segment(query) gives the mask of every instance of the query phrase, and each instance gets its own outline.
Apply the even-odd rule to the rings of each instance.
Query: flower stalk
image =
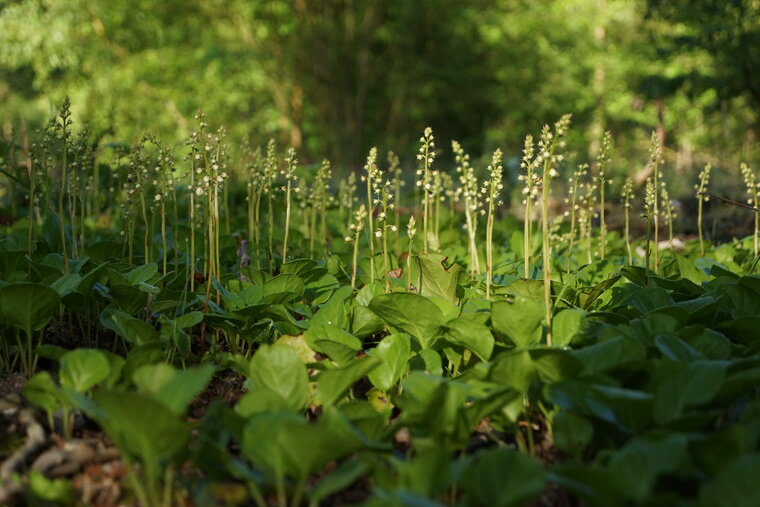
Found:
[[[696,191],[696,196],[698,203],[698,218],[697,216],[698,233],[700,248],[700,255],[704,257],[705,253],[703,234],[703,204],[709,201],[709,189],[710,175],[712,168],[711,164],[707,164],[699,174],[699,183],[693,187]]]

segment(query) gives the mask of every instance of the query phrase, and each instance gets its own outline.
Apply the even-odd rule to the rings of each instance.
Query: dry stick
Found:
[[[713,194],[709,192],[702,192],[698,195],[701,195],[720,200],[726,204],[741,207],[760,213],[760,208],[754,207],[750,205],[740,202],[735,201],[722,197]]]
[[[757,225],[758,220],[758,216],[760,213],[760,208],[755,207],[741,202],[735,201],[722,197],[713,194],[709,192],[702,192],[697,195],[706,196],[712,198],[717,199],[721,201],[725,204],[740,207],[754,211],[755,215],[755,221]],[[757,235],[755,232],[755,241],[757,241]]]
[[[22,466],[29,457],[37,452],[46,442],[45,432],[41,425],[36,421],[32,410],[24,409],[19,414],[18,421],[26,427],[27,441],[0,465],[0,504],[4,505],[10,502],[15,496],[23,491],[23,487],[12,479],[16,469]]]

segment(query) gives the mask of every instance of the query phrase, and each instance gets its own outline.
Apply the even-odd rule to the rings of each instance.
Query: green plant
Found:
[[[98,384],[110,379],[115,380],[119,376],[123,361],[116,356],[109,356],[98,350],[81,348],[76,350],[67,352],[60,357],[60,369],[59,373],[60,387],[56,385],[49,373],[45,371],[37,374],[28,381],[24,388],[24,396],[47,412],[48,421],[51,431],[55,429],[53,413],[60,408],[62,415],[62,437],[68,439],[73,439],[73,412],[79,401],[78,395],[84,395]]]
[[[377,216],[377,226],[374,235],[379,238],[381,242],[383,261],[383,277],[385,280],[386,291],[390,291],[390,268],[387,233],[389,229],[396,234],[398,228],[393,224],[389,224],[389,213],[392,213],[395,207],[393,189],[391,180],[385,180],[384,182],[378,181],[373,184],[374,204],[379,206],[379,212]]]
[[[533,232],[532,221],[533,220],[532,211],[533,206],[538,194],[538,175],[535,171],[536,167],[534,156],[534,141],[532,135],[527,135],[524,142],[523,154],[520,166],[525,173],[518,176],[518,180],[523,183],[522,193],[523,197],[524,213],[524,237],[523,246],[524,278],[530,278],[530,258],[532,250],[532,236]]]
[[[354,221],[349,227],[349,231],[353,232],[353,236],[346,236],[345,241],[353,243],[352,271],[351,280],[351,286],[353,289],[356,285],[356,278],[358,262],[359,242],[361,237],[361,233],[365,226],[365,220],[367,216],[367,212],[365,207],[362,203],[354,215]]]
[[[36,347],[33,333],[42,331],[58,309],[61,301],[59,294],[48,286],[36,283],[17,283],[0,286],[0,314],[3,322],[17,328],[16,335],[17,350],[22,372],[28,377],[34,374],[37,362]],[[20,338],[19,331],[24,331],[26,339],[25,344]]]
[[[660,170],[662,163],[662,147],[660,144],[659,138],[656,132],[651,132],[649,165],[652,171],[654,199],[651,203],[651,209],[647,209],[647,220],[653,224],[654,234],[654,272],[658,274],[659,268],[659,219],[660,213],[657,195],[660,191],[662,174]]]
[[[295,149],[291,147],[287,150],[285,157],[285,167],[281,173],[286,179],[284,190],[286,194],[286,205],[285,224],[283,245],[282,254],[282,260],[283,264],[287,262],[288,239],[290,227],[291,205],[291,193],[293,189],[292,183],[297,180],[295,172],[297,167],[298,162],[295,155]],[[296,188],[296,191],[301,190]]]
[[[501,164],[502,160],[502,155],[501,150],[497,149],[493,154],[492,161],[488,168],[490,178],[481,190],[484,195],[484,200],[488,202],[488,206],[486,226],[486,298],[491,300],[491,286],[493,275],[493,238],[494,216],[495,207],[504,203],[500,199],[500,193],[503,188],[502,178],[503,168]]]
[[[754,211],[754,227],[753,242],[754,256],[758,257],[759,252],[760,216],[760,212],[757,208],[760,204],[760,182],[757,181],[754,171],[745,163],[743,163],[740,168],[741,173],[745,183],[746,189],[748,195],[747,204],[755,208]]]
[[[649,280],[651,249],[651,235],[652,223],[656,218],[655,211],[657,204],[657,188],[651,177],[646,180],[644,203],[646,226],[645,266],[645,281]],[[657,253],[658,245],[656,241],[654,242],[655,256],[657,260]],[[655,261],[655,273],[656,271],[656,259]]]
[[[568,190],[569,197],[565,199],[565,203],[569,205],[570,210],[565,212],[570,218],[569,244],[567,251],[567,272],[570,272],[573,253],[573,249],[576,236],[576,223],[579,221],[577,216],[581,210],[579,202],[579,194],[583,187],[583,182],[588,170],[588,164],[579,164],[572,176],[567,182],[571,184]],[[585,228],[585,220],[582,223]]]
[[[22,159],[1,141],[3,203],[35,221],[0,226],[0,369],[31,374],[23,393],[49,423],[25,428],[43,439],[40,448],[14,465],[12,483],[0,476],[0,496],[8,483],[23,490],[19,502],[90,501],[68,479],[53,479],[44,461],[81,445],[80,437],[115,443],[126,471],[117,502],[150,505],[199,504],[332,504],[359,495],[367,505],[519,505],[544,501],[559,487],[568,501],[594,505],[649,505],[685,498],[695,504],[735,503],[755,497],[756,435],[760,419],[755,331],[758,323],[756,260],[748,252],[749,237],[713,246],[692,242],[664,257],[656,274],[650,257],[655,204],[675,235],[661,176],[647,180],[644,207],[647,235],[637,239],[627,224],[624,240],[611,232],[597,242],[595,214],[612,228],[614,208],[601,174],[589,181],[586,165],[576,165],[567,185],[566,216],[554,212],[558,185],[550,180],[563,170],[567,117],[544,129],[538,146],[525,146],[524,168],[532,167],[526,205],[534,216],[540,195],[543,270],[531,265],[533,216],[520,223],[500,206],[502,154],[497,150],[480,185],[461,146],[453,142],[459,185],[445,172],[428,168],[428,250],[423,254],[416,229],[421,216],[404,207],[398,160],[391,157],[387,174],[369,181],[367,204],[355,205],[355,180],[345,177],[334,195],[327,161],[295,169],[286,259],[268,257],[260,200],[272,202],[268,225],[275,239],[285,232],[274,185],[286,187],[273,142],[264,153],[226,146],[222,132],[210,130],[205,124],[192,135],[188,156],[177,173],[188,172],[191,188],[185,197],[167,144],[142,136],[132,151],[80,130],[69,139],[65,207],[68,274],[62,257],[56,183],[48,179],[60,162],[60,140],[47,131],[30,140],[29,203]],[[396,223],[406,224],[406,243],[395,250],[404,275],[398,275],[388,234]],[[35,418],[29,409],[15,417],[12,403],[0,417],[18,430]],[[382,250],[384,276],[370,275],[370,244]],[[628,217],[634,202],[633,182],[627,179],[618,209]],[[474,280],[479,240],[485,239],[485,284]],[[167,263],[172,231],[177,260],[186,257],[189,277]],[[16,459],[21,443],[12,429],[0,452]],[[127,234],[149,233],[144,255],[129,245]],[[646,244],[645,262],[633,266],[632,241]],[[549,463],[536,464],[533,457],[548,446],[559,450]],[[351,244],[324,244],[329,235],[341,231]],[[193,229],[201,238],[199,255],[189,254]],[[196,284],[206,295],[191,290],[196,261],[202,263]],[[81,411],[90,419],[82,434],[75,423]],[[121,206],[135,216],[112,222]],[[477,236],[477,214],[484,214],[485,232]],[[260,247],[250,251],[245,242],[260,235]],[[243,168],[248,172],[239,180],[225,176]],[[47,431],[59,433],[66,442],[45,438]],[[124,229],[123,251],[113,247]]]
[[[382,182],[382,172],[377,165],[377,148],[374,147],[370,149],[364,169],[366,174],[362,176],[362,181],[366,182],[367,200],[367,211],[366,215],[368,222],[367,235],[370,252],[369,262],[370,266],[370,280],[375,281],[375,241],[374,214],[375,206],[378,200],[374,195],[379,193]]]
[[[387,157],[388,165],[388,173],[391,177],[391,182],[393,194],[393,198],[396,206],[400,205],[402,188],[405,183],[402,177],[402,170],[399,158],[393,151],[388,151]],[[400,252],[400,247],[399,243],[401,214],[398,208],[394,207],[394,250],[397,256]]]
[[[542,234],[543,240],[542,249],[543,265],[546,338],[547,345],[552,346],[551,327],[552,306],[551,297],[551,249],[549,225],[549,207],[551,179],[559,175],[557,168],[564,158],[563,154],[556,152],[565,147],[564,135],[570,123],[571,115],[564,116],[554,124],[554,132],[551,131],[548,125],[544,126],[538,145],[538,153],[535,164],[542,167],[541,184],[541,199]]]
[[[611,183],[606,174],[607,167],[611,160],[612,139],[612,135],[610,131],[606,131],[602,139],[601,147],[597,156],[597,181],[599,188],[600,199],[599,204],[600,232],[600,258],[604,260],[607,244],[607,228],[605,218],[605,189],[606,185]]]
[[[247,173],[246,190],[247,216],[248,226],[248,237],[253,243],[255,252],[259,252],[261,238],[260,223],[261,201],[265,183],[264,162],[264,157],[260,147],[251,150],[250,145],[246,145],[246,167]],[[258,254],[255,257],[257,268],[261,268]]]
[[[676,213],[664,180],[661,184],[660,194],[661,198],[661,204],[665,218],[665,222],[668,228],[668,248],[672,247],[673,237],[673,222],[676,217]]]
[[[431,212],[430,206],[431,202],[432,179],[430,167],[434,161],[435,153],[434,149],[435,145],[431,127],[426,127],[420,141],[420,148],[416,158],[421,163],[421,167],[417,171],[418,178],[416,185],[422,190],[423,198],[423,253],[427,253],[429,240],[429,227],[428,222],[430,218]]]
[[[408,246],[406,254],[406,270],[405,268],[406,286],[408,291],[413,291],[411,280],[411,263],[413,248],[413,241],[416,234],[416,223],[414,215],[411,215],[408,222],[407,226]]]
[[[354,172],[350,172],[347,177],[341,179],[338,190],[339,214],[346,227],[349,227],[353,219],[353,212],[354,206],[357,201],[356,195],[356,175]]]
[[[61,145],[60,151],[61,163],[60,185],[58,199],[58,214],[60,222],[60,234],[65,273],[68,274],[68,254],[67,241],[65,229],[64,198],[66,195],[68,179],[67,174],[68,142],[71,135],[71,126],[74,122],[71,118],[70,101],[68,95],[63,101],[57,115],[50,122],[54,133],[60,141]]]
[[[700,248],[700,255],[704,257],[705,253],[703,234],[703,204],[709,201],[709,193],[710,175],[712,168],[711,164],[707,164],[699,173],[699,184],[695,185],[694,187],[698,204],[698,209],[697,224]]]
[[[481,204],[479,197],[479,192],[477,176],[469,161],[469,157],[458,142],[452,140],[452,150],[454,153],[457,166],[456,170],[459,175],[459,180],[460,184],[458,192],[461,194],[464,205],[467,233],[468,237],[470,262],[470,273],[472,280],[480,271],[476,240],[477,238],[477,228],[478,224],[477,219]]]
[[[267,195],[267,213],[269,268],[270,275],[274,272],[274,264],[273,260],[274,252],[273,242],[274,230],[273,195],[275,188],[275,182],[279,173],[278,167],[276,143],[274,139],[270,139],[267,145],[266,156],[262,188],[262,192]]]
[[[101,425],[120,450],[127,470],[127,477],[139,501],[144,505],[168,506],[174,504],[174,477],[181,457],[191,436],[191,425],[182,418],[192,398],[206,386],[213,372],[213,367],[207,365],[193,370],[178,372],[164,365],[146,365],[134,372],[140,392],[125,392],[105,389],[97,390],[93,395],[92,403],[83,403],[82,408]]]
[[[628,256],[628,263],[629,265],[633,263],[633,257],[630,238],[630,216],[631,202],[633,199],[633,178],[627,177],[623,185],[621,199],[624,208],[625,224],[625,228],[624,230],[626,249]]]
[[[161,141],[154,136],[147,136],[147,138],[156,148],[156,152],[154,158],[153,173],[153,187],[154,191],[153,198],[154,205],[158,205],[160,209],[159,213],[161,218],[162,262],[163,273],[167,273],[168,251],[166,224],[166,203],[170,196],[170,189],[174,189],[174,161],[170,149],[162,144]]]
[[[314,248],[314,242],[317,235],[317,222],[319,222],[319,235],[322,240],[325,253],[327,253],[329,241],[327,223],[327,212],[331,199],[329,191],[329,183],[332,176],[331,166],[329,160],[324,159],[316,175],[311,191],[310,199],[312,203],[312,214],[310,224],[309,240],[310,244],[309,249],[310,255],[313,256]]]

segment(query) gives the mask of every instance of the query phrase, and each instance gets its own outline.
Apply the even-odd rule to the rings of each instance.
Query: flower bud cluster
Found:
[[[430,169],[435,157],[435,143],[431,127],[426,127],[420,140],[420,148],[416,159],[421,162],[421,167],[415,172],[418,177],[416,184],[417,186],[422,188],[428,195],[432,195],[432,177]]]
[[[627,177],[623,185],[622,190],[622,203],[625,209],[629,210],[632,207],[631,202],[634,196],[633,191],[633,181],[631,177]]]
[[[694,184],[694,190],[696,191],[696,195],[697,199],[700,199],[705,202],[709,202],[709,195],[706,195],[709,191],[710,176],[712,168],[711,164],[707,164],[699,173],[699,184]]]
[[[286,182],[294,182],[299,180],[296,174],[296,170],[298,166],[298,161],[296,157],[296,153],[294,147],[289,147],[286,152],[284,160],[284,167],[280,170],[280,175],[284,176]],[[287,188],[283,185],[282,189],[283,191]],[[295,189],[296,193],[299,189]]]
[[[328,204],[332,201],[332,196],[330,195],[328,186],[332,175],[330,160],[324,159],[316,174],[314,181],[312,185],[309,197],[310,204],[316,209],[321,211],[327,208]]]
[[[411,215],[407,225],[407,234],[410,239],[412,239],[416,234],[416,221],[414,215]]]
[[[503,187],[502,178],[503,174],[502,157],[502,153],[500,149],[494,151],[492,157],[492,161],[487,170],[488,170],[490,178],[481,188],[481,193],[486,201],[492,202],[496,205],[501,205],[504,203],[499,199]]]
[[[224,126],[218,128],[215,134],[206,133],[205,130],[208,125],[205,120],[205,115],[201,109],[194,117],[198,122],[199,130],[191,132],[190,137],[186,144],[190,146],[190,151],[188,155],[192,162],[192,169],[194,173],[193,182],[188,186],[188,190],[198,196],[210,193],[218,193],[228,176],[226,169],[227,145],[223,143],[226,133]]]
[[[647,215],[652,216],[654,212],[654,206],[656,202],[657,198],[657,194],[655,186],[653,181],[651,177],[646,180],[644,204]]]
[[[340,205],[348,209],[353,209],[353,205],[357,202],[356,191],[357,191],[356,180],[356,175],[354,172],[350,172],[348,176],[340,181],[338,191],[338,197]]]
[[[745,163],[741,163],[740,169],[749,197],[747,200],[747,204],[754,207],[758,207],[760,204],[760,182],[757,181],[756,175],[752,169]]]
[[[535,149],[533,135],[527,135],[524,142],[523,155],[520,165],[521,170],[525,173],[518,175],[518,181],[523,183],[522,195],[524,196],[522,204],[527,206],[529,198],[533,204],[538,198],[538,189],[539,177],[535,170],[537,166],[534,157]]]
[[[479,199],[480,195],[478,190],[479,184],[473,168],[470,163],[470,157],[464,151],[460,144],[456,141],[452,141],[452,150],[455,154],[456,170],[459,176],[460,185],[458,191],[461,196],[468,211],[472,212],[476,212],[481,208],[481,203]]]
[[[365,225],[365,221],[368,215],[365,205],[361,204],[354,214],[354,220],[349,226],[349,231],[353,232],[355,236],[348,235],[345,237],[345,241],[350,243],[351,242],[357,241],[360,234],[364,229]]]

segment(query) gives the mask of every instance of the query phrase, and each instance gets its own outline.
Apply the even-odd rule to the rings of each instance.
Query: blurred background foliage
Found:
[[[192,127],[192,115],[202,106],[212,124],[225,123],[233,141],[265,142],[270,136],[296,147],[306,163],[329,157],[337,168],[359,168],[370,145],[411,155],[423,127],[430,125],[447,154],[450,139],[458,139],[477,157],[499,145],[511,157],[518,157],[523,137],[568,111],[574,114],[571,142],[580,160],[594,155],[603,130],[612,129],[616,143],[616,165],[621,170],[639,170],[645,162],[649,131],[658,129],[675,170],[691,172],[708,162],[725,167],[737,167],[740,160],[757,163],[760,103],[760,0],[741,0],[341,0],[0,0],[0,117],[6,130],[18,124],[38,125],[51,115],[65,95],[71,96],[76,119],[87,119],[93,130],[111,140],[134,142],[146,129],[179,146]]]

